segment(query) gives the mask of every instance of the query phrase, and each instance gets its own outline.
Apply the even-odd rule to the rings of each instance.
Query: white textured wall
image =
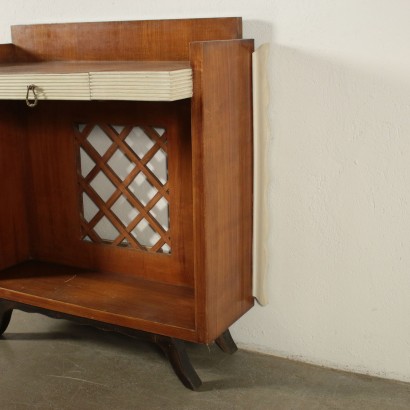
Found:
[[[234,326],[233,334],[241,346],[329,366],[410,381],[410,19],[410,3],[406,0],[254,0],[250,2],[234,0],[183,0],[172,2],[165,0],[146,2],[130,0],[57,1],[53,0],[3,0],[0,17],[0,42],[9,42],[9,25],[22,23],[221,16],[233,15],[244,16],[246,37],[255,37],[257,43],[272,42],[272,53],[270,70],[272,139],[269,154],[269,206],[271,222],[269,245],[270,305],[265,308],[255,308]]]

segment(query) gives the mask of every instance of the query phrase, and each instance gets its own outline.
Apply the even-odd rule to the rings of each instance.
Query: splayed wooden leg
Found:
[[[188,388],[192,390],[197,390],[203,384],[193,367],[186,351],[185,343],[181,340],[168,337],[155,336],[154,341],[161,349],[167,357],[171,364],[175,373],[183,384]]]
[[[12,314],[13,309],[5,303],[0,303],[0,336],[5,332],[10,322]]]
[[[230,333],[229,329],[228,329],[219,337],[215,340],[215,342],[222,351],[226,353],[231,354],[235,353],[238,349]]]
[[[122,327],[115,325],[100,322],[85,318],[78,317],[63,313],[10,301],[0,299],[0,335],[5,331],[10,321],[13,309],[18,309],[27,312],[41,313],[50,317],[54,318],[71,320],[78,323],[95,327],[102,330],[113,331],[129,336],[153,342],[164,352],[180,381],[188,388],[192,390],[198,390],[202,384],[201,380],[193,367],[186,351],[185,341],[155,334]]]

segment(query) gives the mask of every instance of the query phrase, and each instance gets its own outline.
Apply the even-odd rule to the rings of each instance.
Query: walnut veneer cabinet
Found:
[[[6,330],[13,309],[80,321],[101,328],[148,337],[163,349],[180,379],[188,388],[197,389],[201,383],[185,352],[184,341],[208,344],[215,341],[224,351],[232,353],[236,348],[227,328],[253,306],[251,265],[252,201],[252,107],[251,58],[254,41],[241,39],[242,23],[240,18],[200,19],[12,26],[12,44],[0,45],[0,335]]]

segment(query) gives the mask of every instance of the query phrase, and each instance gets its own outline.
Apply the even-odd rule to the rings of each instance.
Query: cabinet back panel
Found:
[[[2,102],[0,105],[0,115],[1,119],[0,128],[0,214],[0,270],[29,258],[28,237],[27,233],[28,229],[26,211],[25,166],[26,161],[25,156],[25,143],[21,118],[18,114],[18,105],[8,102]]]
[[[30,208],[31,238],[35,259],[104,271],[128,274],[167,283],[193,285],[192,264],[192,207],[190,130],[190,106],[187,100],[175,103],[94,103],[44,102],[29,112],[28,127],[29,144],[30,194],[32,201]],[[132,133],[146,139],[147,146],[133,148]],[[158,161],[167,158],[168,169],[159,173],[153,167]]]

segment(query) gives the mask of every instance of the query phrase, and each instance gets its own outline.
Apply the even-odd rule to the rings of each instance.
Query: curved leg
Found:
[[[188,388],[192,390],[196,390],[203,384],[192,365],[186,351],[185,345],[183,341],[177,339],[159,336],[155,336],[154,341],[166,355],[172,366],[174,371],[182,383]]]
[[[215,342],[222,351],[226,353],[231,354],[235,353],[238,349],[230,333],[229,329],[228,329],[219,337],[215,340]]]
[[[12,314],[13,309],[0,305],[0,336],[5,332],[10,322],[10,321]]]
[[[72,320],[78,323],[90,325],[100,329],[118,332],[129,336],[141,338],[153,342],[164,352],[177,376],[186,387],[193,390],[198,390],[202,382],[192,365],[186,351],[185,344],[182,340],[146,332],[131,329],[96,321],[46,309],[0,299],[0,336],[6,329],[10,321],[13,309],[18,309],[27,312],[41,313],[54,318],[63,318]]]

